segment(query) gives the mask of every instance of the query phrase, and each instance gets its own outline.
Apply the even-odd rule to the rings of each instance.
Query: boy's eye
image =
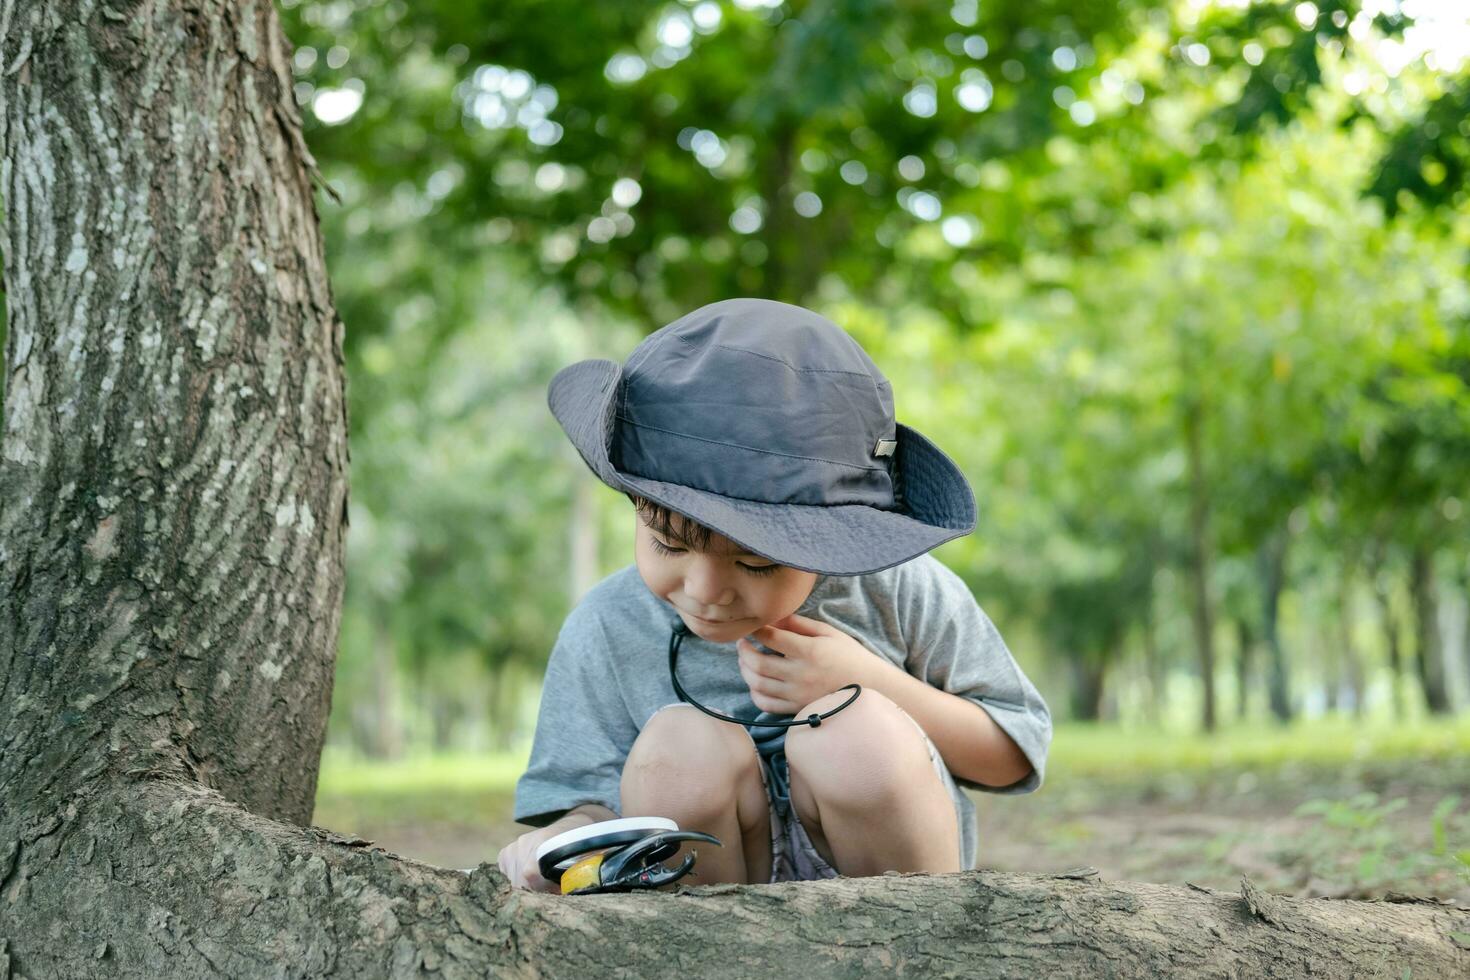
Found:
[[[658,553],[671,556],[685,553],[685,549],[672,547],[664,544],[656,538],[650,537],[650,541]],[[775,565],[761,566],[752,566],[737,562],[741,568],[754,575],[764,575],[773,574],[779,566]]]

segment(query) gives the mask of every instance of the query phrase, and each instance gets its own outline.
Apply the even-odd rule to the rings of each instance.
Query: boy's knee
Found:
[[[794,777],[801,780],[826,801],[870,805],[908,793],[918,764],[923,772],[931,766],[919,732],[901,709],[886,696],[866,688],[855,702],[814,728],[809,726],[793,727],[786,736],[786,756]],[[816,700],[796,714],[797,718],[828,711],[851,697],[851,691],[837,691]]]
[[[621,790],[625,811],[630,804],[637,808],[651,804],[682,813],[728,806],[744,771],[759,764],[748,735],[739,727],[704,715],[690,705],[670,705],[654,713],[638,736],[625,763],[621,779]]]

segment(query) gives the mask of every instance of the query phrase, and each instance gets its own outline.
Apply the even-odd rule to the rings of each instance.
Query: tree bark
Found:
[[[1365,705],[1365,673],[1362,656],[1356,645],[1353,635],[1355,619],[1355,606],[1353,598],[1356,564],[1352,558],[1344,558],[1339,570],[1337,607],[1338,619],[1339,646],[1341,653],[1341,663],[1345,670],[1348,690],[1352,698],[1351,711],[1354,717],[1363,717]]]
[[[1273,716],[1282,724],[1289,722],[1293,715],[1289,689],[1289,674],[1279,633],[1278,616],[1281,593],[1284,587],[1288,529],[1283,527],[1275,530],[1263,541],[1258,551],[1258,566],[1260,571],[1262,606],[1262,628],[1268,656],[1267,673],[1268,703]]]
[[[1306,639],[1308,661],[1318,663],[1324,683],[1325,709],[1328,714],[1335,714],[1339,709],[1339,699],[1343,682],[1343,675],[1340,649],[1334,637],[1323,638],[1320,634],[1313,632]],[[1320,648],[1320,656],[1312,656]]]
[[[1402,720],[1406,718],[1403,688],[1404,674],[1399,622],[1393,608],[1392,591],[1385,560],[1386,542],[1382,537],[1376,539],[1370,551],[1368,575],[1380,614],[1381,628],[1385,637],[1390,673],[1391,693],[1395,719]]]
[[[1216,728],[1215,663],[1213,618],[1210,591],[1212,553],[1209,522],[1210,504],[1203,450],[1203,407],[1198,395],[1193,395],[1186,409],[1184,419],[1190,489],[1190,577],[1192,596],[1192,618],[1199,669],[1203,683],[1202,728],[1209,733]]]
[[[950,976],[1265,977],[1464,976],[1470,953],[1449,937],[1470,928],[1470,912],[1429,902],[1409,903],[1280,899],[1243,883],[1242,893],[1101,880],[1086,870],[1059,876],[964,872],[942,875],[896,875],[760,886],[715,885],[677,888],[676,892],[570,898],[511,890],[488,861],[469,875],[401,859],[352,838],[290,828],[244,811],[202,788],[144,781],[116,785],[53,820],[52,829],[30,844],[24,870],[10,875],[1,899],[25,908],[66,906],[73,912],[0,939],[0,964],[8,951],[11,973],[28,977],[129,976],[217,976],[484,977],[691,976],[708,977]]]
[[[397,649],[394,636],[384,623],[375,621],[373,625],[373,706],[374,723],[371,733],[371,754],[379,758],[396,759],[403,754],[403,728],[400,713],[401,696]]]
[[[1247,618],[1241,616],[1236,619],[1237,645],[1237,719],[1242,720],[1248,717],[1250,684],[1252,672],[1252,655],[1254,644],[1254,637],[1251,625]]]
[[[199,780],[256,812],[303,824],[310,818],[330,690],[340,614],[347,459],[340,325],[331,301],[282,38],[268,2],[138,3],[126,15],[96,2],[4,3],[0,7],[3,46],[4,253],[9,321],[3,454],[0,458],[0,671],[3,675],[1,797],[67,794],[80,776],[144,770]]]
[[[463,712],[462,705],[456,696],[450,696],[440,690],[436,684],[430,682],[425,689],[424,701],[428,709],[431,749],[436,752],[446,752],[455,748],[455,734],[459,726]]]
[[[805,294],[797,291],[807,284],[799,283],[803,254],[795,248],[792,226],[795,215],[791,179],[795,166],[797,129],[793,121],[779,111],[772,120],[765,140],[766,156],[762,170],[761,190],[765,206],[761,239],[768,250],[766,258],[761,264],[761,295],[798,304]]]
[[[1107,661],[1105,657],[1090,657],[1080,654],[1074,654],[1066,660],[1071,680],[1069,688],[1071,715],[1073,719],[1083,721],[1096,721],[1101,720]]]
[[[1464,603],[1466,618],[1463,622],[1464,629],[1461,634],[1461,644],[1460,648],[1461,664],[1464,671],[1465,686],[1463,690],[1470,691],[1470,560],[1462,560],[1459,566],[1457,578],[1460,600]]]
[[[1417,544],[1412,552],[1410,566],[1410,590],[1414,613],[1415,663],[1428,710],[1432,714],[1440,715],[1449,713],[1451,709],[1444,663],[1442,638],[1440,633],[1433,567],[1433,552],[1425,545]]]
[[[266,0],[145,0],[113,6],[82,0],[42,4],[0,0],[0,125],[9,319],[0,496],[0,977],[163,976],[483,976],[895,974],[1194,976],[1350,976],[1367,967],[1430,977],[1464,974],[1470,957],[1450,936],[1470,929],[1461,909],[1306,901],[1150,886],[973,872],[571,899],[513,891],[489,862],[469,875],[401,859],[354,839],[296,826],[310,816],[340,616],[347,466],[340,326],[328,291],[308,174],[311,168],[292,104],[286,42]]]
[[[1145,670],[1148,681],[1149,696],[1148,705],[1148,722],[1156,726],[1162,722],[1165,691],[1165,672],[1155,633],[1155,616],[1153,610],[1154,594],[1151,588],[1148,601],[1144,606],[1144,615],[1139,627],[1140,631]]]

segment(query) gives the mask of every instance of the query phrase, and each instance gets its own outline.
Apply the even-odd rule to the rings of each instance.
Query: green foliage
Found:
[[[1441,93],[1436,96],[1420,118],[1405,122],[1392,137],[1390,148],[1383,158],[1369,192],[1382,200],[1390,216],[1415,200],[1434,208],[1449,208],[1462,200],[1467,177],[1470,173],[1470,79],[1457,78],[1447,80]]]
[[[352,711],[373,706],[384,684],[414,743],[416,733],[460,727],[489,715],[498,740],[520,724],[522,686],[538,674],[573,597],[567,574],[571,549],[566,523],[573,483],[582,466],[545,407],[545,382],[558,366],[584,356],[590,330],[520,274],[513,257],[501,253],[449,270],[482,297],[465,311],[466,319],[441,336],[427,326],[435,308],[426,302],[403,301],[391,331],[364,342],[350,388],[353,417],[353,474],[342,651],[333,731],[346,736]],[[366,292],[375,269],[347,267],[338,287]],[[615,323],[605,323],[602,335],[631,347],[634,338]],[[432,700],[433,706],[415,723],[413,692]],[[385,669],[405,672],[406,687],[384,676]],[[392,651],[386,665],[376,651],[385,644]],[[365,721],[367,731],[391,720]]]
[[[1056,730],[1048,772],[1062,782],[1075,778],[1097,779],[1157,778],[1169,772],[1231,774],[1249,770],[1259,774],[1278,771],[1291,764],[1337,771],[1375,761],[1391,761],[1407,766],[1434,766],[1442,761],[1470,757],[1470,717],[1444,722],[1366,724],[1343,719],[1300,721],[1279,729],[1252,724],[1222,729],[1213,735],[1141,726],[1062,724]]]
[[[1376,792],[1363,792],[1346,799],[1312,799],[1298,806],[1297,816],[1319,816],[1320,823],[1289,846],[1304,878],[1318,876],[1350,881],[1354,891],[1365,894],[1379,893],[1391,885],[1426,877],[1446,870],[1466,876],[1463,851],[1449,856],[1447,841],[1451,834],[1459,841],[1470,839],[1470,819],[1455,812],[1460,798],[1456,795],[1445,796],[1434,808],[1431,818],[1434,846],[1425,849],[1403,839],[1392,818],[1410,804],[1407,798],[1382,800]]]
[[[930,5],[871,0],[782,4],[581,4],[353,3],[285,3],[287,31],[301,50],[296,62],[301,100],[325,110],[342,90],[362,93],[362,108],[343,122],[339,111],[308,113],[310,145],[349,205],[394,196],[414,202],[422,230],[452,255],[501,241],[539,260],[540,270],[573,293],[662,322],[720,295],[755,294],[800,301],[827,275],[875,297],[888,285],[928,292],[964,321],[947,269],[951,262],[1017,257],[1033,233],[1025,195],[1007,195],[1016,175],[1044,168],[1050,137],[1083,133],[1099,115],[1121,113],[1145,92],[1139,80],[1119,74],[1095,109],[1072,111],[1076,99],[1100,78],[1101,65],[1144,26],[1168,17],[1155,4],[1071,2]],[[941,201],[965,244],[932,241]],[[570,23],[588,43],[565,43]]]
[[[1355,878],[1360,881],[1374,881],[1384,863],[1386,852],[1394,842],[1394,836],[1387,823],[1387,818],[1408,804],[1403,798],[1380,802],[1376,793],[1368,792],[1359,794],[1348,800],[1310,800],[1297,808],[1296,815],[1320,815],[1328,832],[1314,836],[1316,855],[1339,857],[1345,848],[1356,858]]]
[[[1408,39],[1406,19],[1365,15],[1357,3],[994,2],[917,5],[884,0],[643,2],[608,5],[284,1],[309,144],[344,203],[322,207],[335,294],[347,327],[355,488],[342,687],[356,703],[383,693],[373,644],[386,644],[413,682],[396,696],[407,716],[473,715],[516,685],[489,681],[507,667],[535,672],[568,602],[566,527],[578,465],[544,409],[544,385],[558,366],[587,355],[621,359],[640,334],[711,299],[750,293],[819,307],[857,336],[894,383],[899,418],[936,439],[970,475],[982,508],[979,532],[939,551],[966,579],[1053,701],[1079,715],[1120,713],[1143,687],[1158,713],[1180,675],[1199,685],[1188,616],[1192,558],[1201,548],[1215,559],[1209,599],[1230,634],[1263,635],[1263,553],[1287,542],[1281,639],[1300,688],[1319,698],[1345,653],[1306,653],[1339,633],[1324,597],[1351,565],[1371,563],[1392,608],[1405,608],[1403,572],[1415,548],[1464,553],[1470,462],[1470,292],[1464,287],[1470,216],[1463,175],[1465,72],[1383,62],[1379,46]],[[604,571],[627,562],[626,539],[608,510],[600,520]],[[1367,691],[1386,680],[1383,629],[1362,641]],[[429,669],[433,658],[485,665],[482,679]],[[418,688],[435,688],[438,707],[416,707]]]

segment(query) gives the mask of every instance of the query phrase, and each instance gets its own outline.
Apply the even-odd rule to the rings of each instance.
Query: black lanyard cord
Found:
[[[826,712],[820,714],[813,712],[804,719],[757,721],[748,721],[720,714],[699,703],[688,694],[678,680],[676,672],[676,660],[683,637],[692,631],[681,621],[675,621],[669,647],[669,673],[674,688],[680,699],[714,718],[752,728],[783,728],[806,725],[816,728],[826,719],[852,704],[861,692],[861,687],[856,683],[845,685],[837,690],[853,690],[852,694],[847,700]],[[763,736],[750,735],[757,744],[782,736],[784,732],[776,731]]]

